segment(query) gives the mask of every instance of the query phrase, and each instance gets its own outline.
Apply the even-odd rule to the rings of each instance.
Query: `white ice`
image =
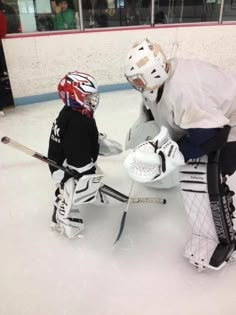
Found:
[[[119,231],[121,217],[126,205],[118,202],[112,202],[110,206],[98,207],[91,205],[84,206],[81,210],[86,227],[82,238],[71,240],[49,229],[53,206],[54,183],[51,179],[47,165],[4,144],[0,145],[0,315],[227,315],[236,315],[236,264],[231,264],[219,271],[200,273],[182,256],[184,246],[190,235],[190,229],[178,188],[157,191],[135,184],[132,196],[155,196],[168,199],[166,205],[131,204],[122,237],[114,248],[113,243]],[[0,119],[0,137],[8,136],[44,155],[47,155],[48,139],[51,125],[62,106],[60,100],[18,107],[6,110],[6,116]],[[138,115],[140,99],[138,91],[126,91],[101,94],[101,102],[96,114],[97,124],[101,132],[107,133],[109,137],[124,143],[127,131]],[[129,193],[131,182],[122,166],[126,152],[118,156],[99,158],[99,164],[105,175],[104,182],[125,194]],[[231,188],[236,191],[236,180],[231,179]]]

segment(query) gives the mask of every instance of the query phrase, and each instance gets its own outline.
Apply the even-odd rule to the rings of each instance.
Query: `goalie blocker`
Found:
[[[186,209],[192,229],[192,236],[190,240],[186,245],[184,254],[189,260],[189,261],[200,269],[208,268],[217,270],[223,267],[230,258],[235,248],[235,233],[233,219],[233,213],[235,209],[233,205],[232,197],[234,193],[231,191],[226,183],[226,177],[222,176],[219,166],[219,159],[220,151],[217,151],[201,158],[196,161],[191,159],[186,165],[181,168],[181,176],[180,183]]]

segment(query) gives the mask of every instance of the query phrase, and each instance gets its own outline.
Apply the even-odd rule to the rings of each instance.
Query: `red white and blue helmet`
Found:
[[[86,111],[93,113],[96,109],[99,103],[99,97],[98,86],[96,80],[92,76],[82,72],[74,71],[69,73],[58,83],[58,89],[59,97],[63,100],[64,104],[74,109],[78,109]]]

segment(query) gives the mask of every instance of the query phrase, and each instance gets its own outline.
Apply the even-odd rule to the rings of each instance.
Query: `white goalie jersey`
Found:
[[[151,111],[153,116],[158,125],[167,127],[171,138],[176,141],[183,136],[185,129],[194,128],[218,128],[228,124],[232,127],[227,141],[236,141],[236,76],[233,75],[215,66],[205,62],[196,60],[174,59],[168,61],[170,67],[168,79],[166,80],[162,96],[158,103],[149,101],[148,99],[143,98],[146,105]]]

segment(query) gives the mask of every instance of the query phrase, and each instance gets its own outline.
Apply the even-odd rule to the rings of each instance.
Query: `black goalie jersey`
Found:
[[[93,168],[93,164],[97,159],[99,150],[98,137],[98,131],[95,120],[93,116],[89,117],[78,111],[75,111],[65,105],[53,124],[50,136],[48,154],[48,158],[60,165],[66,160],[68,165],[78,168],[81,173],[91,172],[91,168]],[[56,170],[54,167],[50,166],[50,171],[53,172]]]

